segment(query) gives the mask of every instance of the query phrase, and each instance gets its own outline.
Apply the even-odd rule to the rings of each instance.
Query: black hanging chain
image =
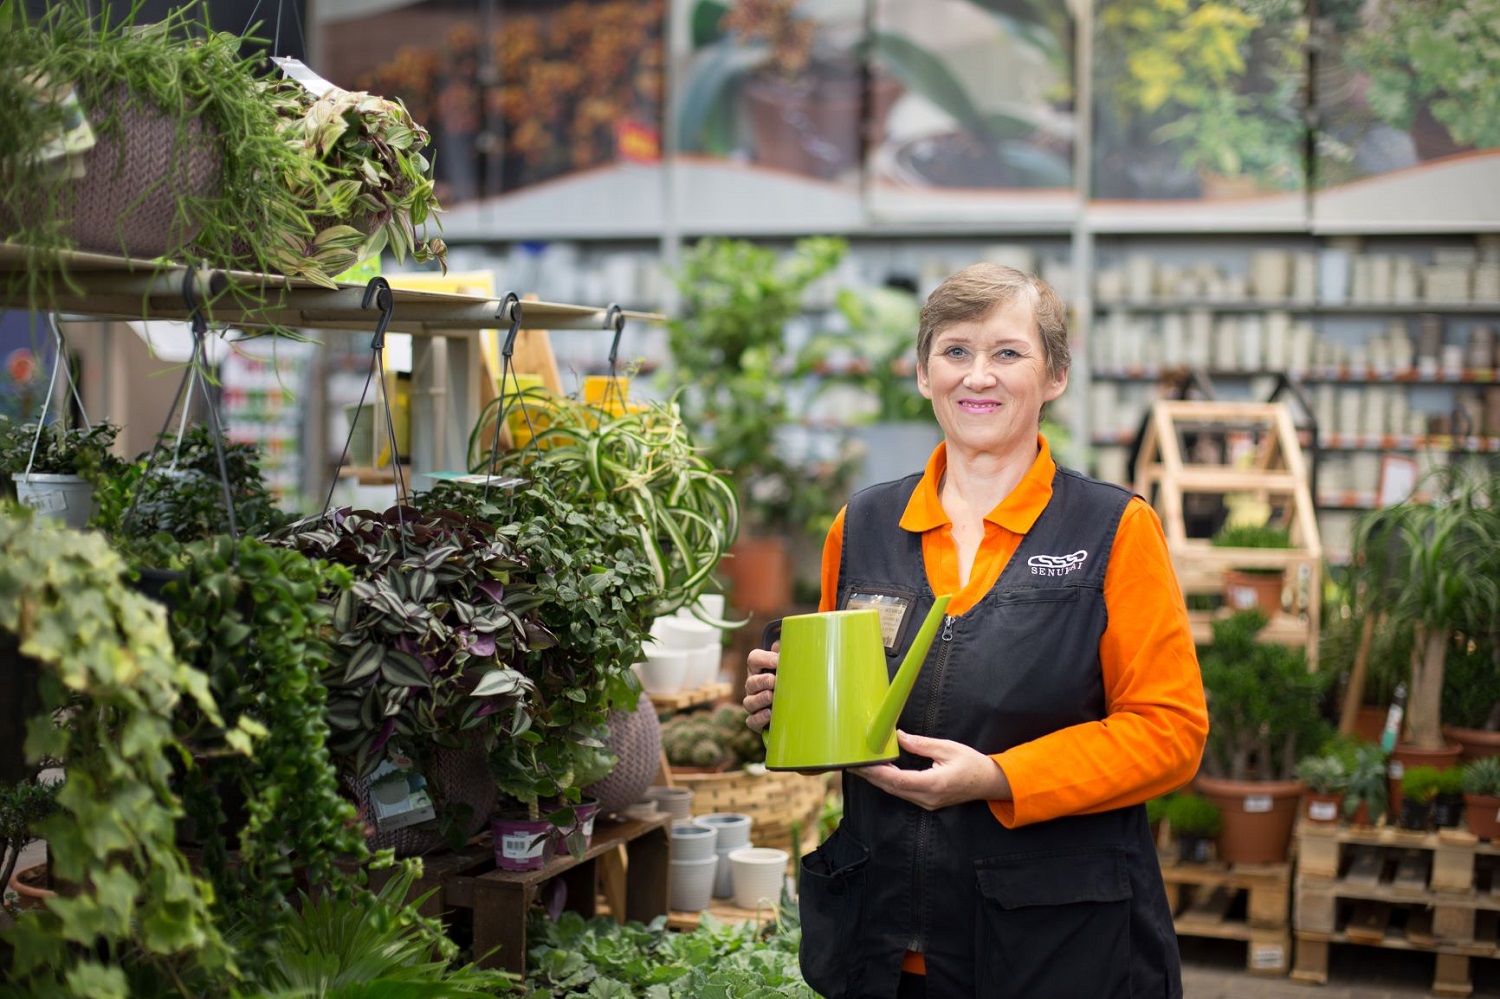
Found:
[[[608,414],[611,395],[616,396],[621,413],[625,411],[626,406],[624,389],[619,385],[618,370],[618,351],[626,321],[624,310],[616,303],[612,303],[606,311],[604,329],[613,329],[613,337],[608,357],[608,379],[605,392],[601,401],[601,408]]]

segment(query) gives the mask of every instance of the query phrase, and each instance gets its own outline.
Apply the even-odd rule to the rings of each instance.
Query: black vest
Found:
[[[828,999],[895,996],[903,954],[910,947],[926,954],[928,999],[1101,999],[1181,996],[1178,944],[1143,806],[1038,823],[1009,831],[982,801],[926,812],[846,773],[843,822],[826,843],[803,860],[800,883],[803,973],[810,985]],[[903,731],[958,741],[992,755],[1067,726],[1104,718],[1107,710],[1097,647],[1108,620],[1102,590],[1113,539],[1131,493],[1060,469],[1053,479],[1053,496],[990,591],[967,614],[946,619],[899,720]],[[933,601],[922,558],[921,537],[898,526],[920,474],[858,492],[846,512],[838,597],[840,608],[855,594],[881,593],[904,597],[911,603],[887,660],[892,677]],[[898,765],[916,769],[927,761],[904,754]]]

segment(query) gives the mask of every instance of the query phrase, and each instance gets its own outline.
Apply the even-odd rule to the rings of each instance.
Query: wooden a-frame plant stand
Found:
[[[1322,551],[1306,465],[1291,412],[1285,403],[1160,400],[1155,403],[1140,444],[1133,489],[1152,503],[1162,521],[1174,566],[1185,596],[1223,593],[1223,571],[1230,567],[1285,567],[1292,596],[1289,610],[1273,616],[1261,638],[1305,648],[1310,671],[1316,669],[1320,620]],[[1224,496],[1245,493],[1270,507],[1272,524],[1290,529],[1292,549],[1213,547],[1207,536],[1188,536],[1185,496]],[[1226,440],[1235,435],[1250,445],[1248,464],[1204,463],[1187,452],[1185,441],[1192,437]],[[1210,620],[1222,611],[1189,611],[1195,641],[1203,645],[1211,639]]]

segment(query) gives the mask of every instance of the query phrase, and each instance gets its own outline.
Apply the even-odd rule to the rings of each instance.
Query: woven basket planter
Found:
[[[21,201],[17,213],[28,226],[50,215],[61,220],[65,231],[78,249],[143,258],[180,254],[198,236],[198,227],[178,213],[178,206],[191,199],[209,199],[219,190],[221,162],[212,136],[197,119],[180,123],[152,108],[144,108],[128,98],[126,90],[118,88],[88,112],[98,141],[82,157],[84,176],[59,186],[50,196],[41,192]],[[116,124],[104,130],[100,124],[114,115]],[[17,220],[7,217],[0,220],[14,226]]]
[[[826,777],[804,775],[788,771],[771,771],[758,769],[707,774],[681,774],[673,770],[673,784],[694,790],[692,805],[694,814],[708,814],[718,812],[738,812],[752,816],[752,842],[758,846],[774,847],[795,852],[792,840],[792,825],[797,824],[804,842],[815,832],[827,792]]]

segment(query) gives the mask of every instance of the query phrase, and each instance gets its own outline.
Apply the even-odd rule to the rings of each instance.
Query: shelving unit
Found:
[[[344,283],[332,290],[304,280],[248,272],[194,269],[95,253],[75,252],[60,254],[56,264],[68,279],[55,281],[56,310],[101,319],[127,320],[152,319],[189,320],[194,312],[183,291],[190,287],[199,300],[213,303],[209,321],[216,326],[255,329],[273,328],[374,331],[381,312],[365,305],[368,286]],[[428,472],[466,469],[467,435],[485,397],[479,330],[507,326],[518,316],[528,329],[612,331],[610,308],[535,301],[520,302],[518,311],[504,296],[500,298],[393,289],[387,332],[413,333],[412,440],[411,470],[417,478]],[[0,276],[7,276],[29,266],[24,248],[0,243]],[[659,324],[665,318],[654,312],[624,311],[627,321]],[[241,302],[263,303],[250,309]]]
[[[1176,572],[1185,596],[1223,593],[1223,572],[1230,567],[1282,568],[1288,571],[1291,600],[1288,611],[1271,615],[1262,638],[1305,648],[1310,669],[1316,669],[1320,611],[1322,550],[1304,461],[1289,409],[1284,404],[1183,401],[1159,401],[1153,406],[1143,439],[1134,485],[1135,491],[1149,500],[1160,514]],[[1252,496],[1265,505],[1273,522],[1289,529],[1294,547],[1286,549],[1217,548],[1187,523],[1190,497],[1220,499],[1235,493]],[[1208,461],[1188,448],[1188,435],[1215,442],[1242,437],[1246,462],[1233,465]],[[1213,611],[1189,611],[1195,641],[1203,645],[1211,640],[1211,621],[1228,610]]]

